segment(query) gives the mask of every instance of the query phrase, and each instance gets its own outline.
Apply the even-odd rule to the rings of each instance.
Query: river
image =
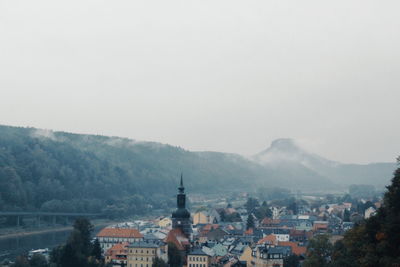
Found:
[[[58,231],[42,233],[35,234],[16,237],[4,238],[0,238],[0,262],[6,259],[15,260],[16,256],[26,253],[31,249],[48,248],[50,249],[64,243],[67,239],[69,235],[72,230],[66,230],[64,231]],[[98,233],[104,226],[96,226],[93,231],[94,235]]]

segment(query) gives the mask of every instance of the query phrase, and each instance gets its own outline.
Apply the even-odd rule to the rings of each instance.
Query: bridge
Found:
[[[100,213],[79,213],[57,212],[45,212],[37,211],[39,212],[21,211],[0,211],[0,217],[3,216],[16,216],[17,218],[17,226],[20,226],[20,218],[24,216],[30,216],[37,217],[38,225],[39,227],[40,225],[40,218],[43,217],[52,217],[53,219],[53,223],[55,226],[56,222],[56,218],[59,217],[64,217],[66,218],[66,222],[68,222],[68,217],[98,217],[104,215]]]

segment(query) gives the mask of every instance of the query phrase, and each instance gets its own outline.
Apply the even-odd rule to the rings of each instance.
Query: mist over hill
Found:
[[[389,180],[394,164],[349,165],[332,162],[305,152],[287,140],[276,140],[269,149],[250,159],[234,154],[214,152],[193,152],[174,146],[152,142],[143,142],[125,138],[55,132],[42,129],[0,126],[0,210],[86,211],[119,214],[122,210],[126,214],[142,214],[154,209],[167,209],[175,206],[173,197],[176,191],[179,176],[183,171],[185,187],[189,193],[220,193],[236,191],[252,191],[261,187],[284,187],[290,189],[327,189],[336,188],[340,180],[361,183],[372,183],[374,177],[380,177],[382,184]]]
[[[294,140],[290,139],[278,139],[273,141],[270,147],[254,156],[253,159],[257,162],[269,168],[276,166],[284,166],[287,168],[305,168],[317,175],[319,175],[328,179],[336,184],[342,185],[361,184],[369,184],[381,187],[386,185],[390,182],[390,178],[396,167],[396,163],[384,163],[360,164],[344,164],[336,161],[332,161],[307,151],[298,146]]]

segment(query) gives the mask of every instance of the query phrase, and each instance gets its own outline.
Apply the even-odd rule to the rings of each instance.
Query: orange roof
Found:
[[[275,244],[277,242],[276,237],[275,235],[271,234],[269,235],[268,235],[258,241],[257,244]]]
[[[143,236],[137,229],[129,228],[103,228],[97,235],[97,237],[110,237],[129,238],[143,238]]]
[[[174,229],[170,230],[167,236],[164,240],[164,242],[169,243],[169,242],[173,243],[177,246],[178,250],[185,250],[185,246],[191,245],[190,244],[189,240],[182,231],[181,229],[177,228],[178,229]]]
[[[219,228],[219,224],[208,224],[203,227],[202,228],[203,231],[208,231],[212,229],[216,229]]]
[[[298,243],[294,242],[291,242],[288,241],[284,242],[278,242],[278,245],[281,246],[290,246],[292,250],[292,254],[293,253],[299,256],[306,253],[306,247],[302,246],[299,246]]]
[[[129,243],[128,242],[124,242],[122,243],[118,243],[116,244],[106,251],[105,255],[108,256],[109,256],[113,259],[121,259],[116,255],[121,255],[126,256],[128,252],[128,247]]]
[[[252,235],[253,233],[253,228],[250,228],[243,233],[246,235]]]

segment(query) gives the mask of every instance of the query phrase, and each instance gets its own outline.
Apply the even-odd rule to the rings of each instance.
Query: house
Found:
[[[244,250],[243,251],[243,252],[239,258],[240,262],[241,261],[247,262],[246,263],[247,266],[251,266],[252,256],[252,248],[250,246],[246,246]]]
[[[198,212],[197,212],[192,215],[193,221],[193,225],[204,224],[206,224],[211,223],[210,218],[210,217],[206,212],[200,211]]]
[[[187,266],[190,267],[208,267],[210,264],[210,256],[208,255],[202,250],[198,248],[188,253],[187,260]]]
[[[167,262],[168,260],[168,245],[162,242],[139,241],[135,242],[128,246],[128,257],[127,261],[128,267],[152,267],[154,261],[156,257],[161,259]]]
[[[99,241],[100,245],[103,250],[103,251],[107,251],[109,249],[114,245],[118,243],[127,242],[131,243],[136,242],[143,240],[143,236],[137,229],[131,228],[104,228],[96,235]]]
[[[253,249],[252,254],[251,266],[254,267],[283,267],[283,258],[285,253],[283,248],[281,247],[280,247],[258,246]]]
[[[122,265],[126,266],[127,262],[128,249],[129,243],[127,242],[122,242],[124,243],[119,243],[114,245],[109,249],[105,252],[105,263],[110,265],[114,267],[118,267]]]
[[[307,250],[305,246],[300,246],[299,243],[295,242],[278,242],[278,245],[281,246],[286,247],[290,247],[292,253],[298,256],[303,255],[305,255],[306,251]]]
[[[277,245],[277,240],[276,235],[272,234],[271,234],[269,235],[268,235],[258,241],[257,244],[262,245]]]
[[[157,222],[157,225],[162,228],[170,228],[172,225],[172,220],[170,218],[166,217],[165,217],[161,219]]]
[[[313,225],[313,231],[315,232],[322,233],[326,233],[328,229],[328,223],[329,225],[328,221],[315,221]]]

